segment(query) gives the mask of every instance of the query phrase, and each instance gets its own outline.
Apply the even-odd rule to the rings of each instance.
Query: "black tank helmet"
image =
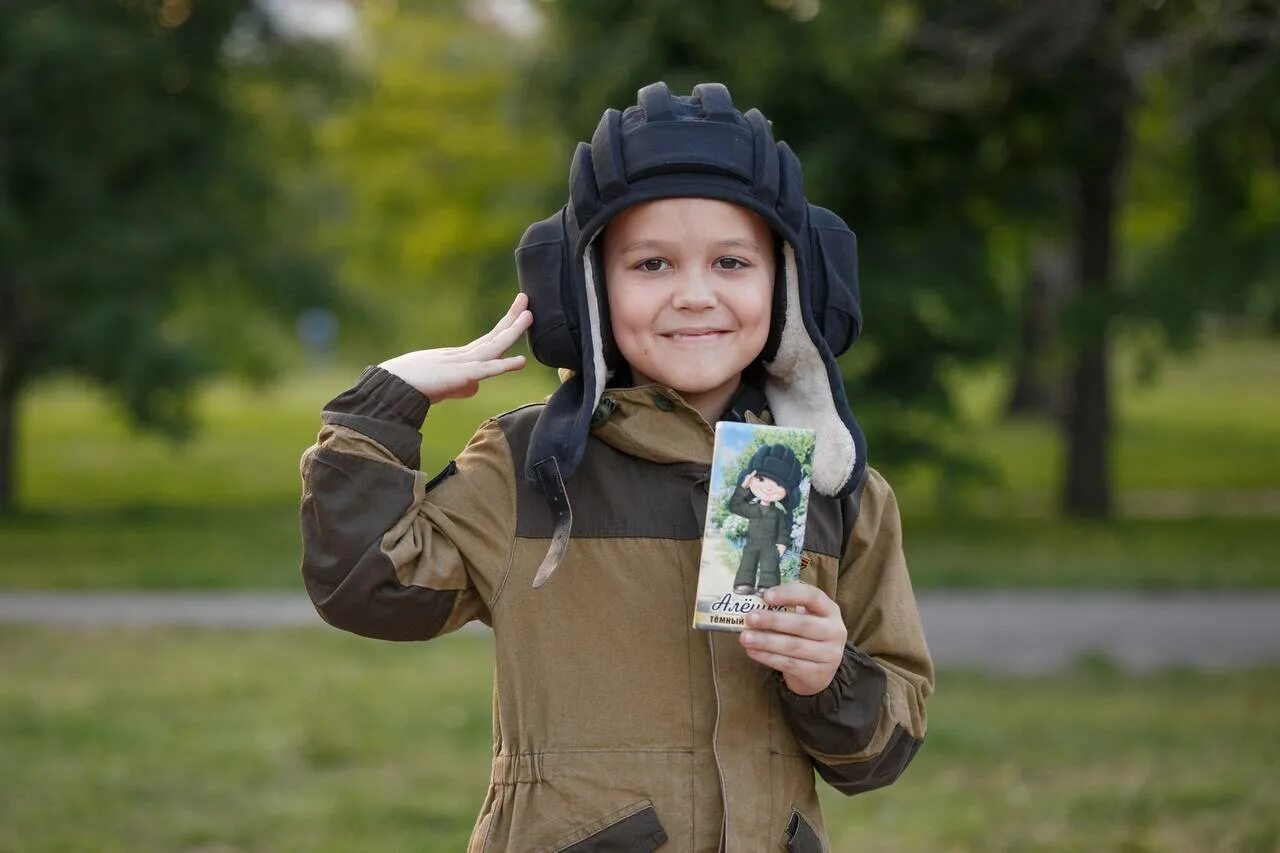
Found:
[[[673,96],[663,82],[640,88],[636,106],[605,111],[589,144],[579,142],[570,165],[570,199],[558,212],[528,227],[516,250],[519,281],[534,317],[528,336],[533,355],[543,364],[575,371],[548,400],[532,432],[523,476],[548,500],[558,519],[551,547],[533,583],[544,584],[566,548],[573,519],[563,483],[575,473],[585,450],[592,416],[610,377],[613,354],[598,235],[617,212],[641,202],[670,197],[708,197],[747,207],[766,220],[780,244],[771,331],[761,358],[769,407],[778,425],[815,429],[817,435],[811,484],[821,495],[859,497],[865,477],[865,439],[848,405],[835,358],[855,343],[861,328],[855,237],[840,216],[805,201],[800,163],[786,143],[774,141],[770,124],[756,108],[743,113],[734,107],[725,85],[700,83],[689,96]]]
[[[745,476],[753,471],[759,476],[769,478],[786,490],[786,497],[784,502],[789,510],[795,508],[796,491],[803,478],[803,470],[801,464],[791,449],[781,444],[767,444],[758,448],[744,467],[742,474],[738,479],[739,484]]]

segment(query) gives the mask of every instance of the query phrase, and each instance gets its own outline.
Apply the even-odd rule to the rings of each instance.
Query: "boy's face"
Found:
[[[770,478],[757,475],[752,478],[748,485],[749,491],[762,502],[769,503],[781,501],[786,495],[786,489]]]
[[[736,388],[742,370],[761,353],[769,333],[774,273],[773,237],[769,228],[757,214],[737,205],[706,198],[675,198],[647,202],[626,209],[610,221],[604,236],[604,266],[612,329],[619,351],[631,366],[637,383],[659,382],[688,397]]]

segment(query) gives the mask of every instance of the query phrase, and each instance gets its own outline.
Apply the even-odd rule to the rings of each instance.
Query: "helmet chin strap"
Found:
[[[552,538],[548,551],[535,574],[532,586],[539,589],[548,581],[565,556],[572,528],[572,511],[557,458],[550,456],[533,465],[533,472],[541,491],[545,495],[555,521]],[[596,256],[600,238],[598,233],[589,243],[582,256],[593,370],[589,377],[582,377],[591,384],[583,392],[591,398],[590,412],[598,406],[611,372],[606,370],[604,317],[600,302],[600,293],[596,283]]]
[[[556,458],[552,456],[536,464],[534,469],[555,519],[551,544],[536,572],[532,584],[533,589],[540,588],[547,582],[562,560],[567,549],[572,527],[572,512]]]

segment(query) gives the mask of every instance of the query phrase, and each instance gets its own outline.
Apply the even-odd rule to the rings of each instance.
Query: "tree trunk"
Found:
[[[6,370],[0,369],[0,515],[7,515],[15,511],[17,506],[16,485],[16,472],[17,383],[10,381]]]
[[[0,271],[0,515],[13,513],[17,507],[16,482],[17,415],[18,395],[23,378],[20,343],[18,310],[16,291],[10,280]]]
[[[1076,171],[1076,254],[1078,311],[1066,409],[1062,423],[1066,448],[1066,467],[1061,498],[1064,513],[1075,516],[1108,517],[1113,509],[1109,452],[1112,419],[1109,374],[1109,321],[1113,303],[1114,241],[1118,185],[1128,141],[1129,83],[1119,65],[1101,62],[1093,68],[1095,94],[1086,108],[1085,126],[1092,128],[1093,143]]]
[[[1033,248],[1027,281],[1022,296],[1019,323],[1019,339],[1014,358],[1014,381],[1004,410],[1007,417],[1028,416],[1060,416],[1062,407],[1060,381],[1050,367],[1050,353],[1055,342],[1059,315],[1071,278],[1069,253],[1056,241],[1043,239]]]

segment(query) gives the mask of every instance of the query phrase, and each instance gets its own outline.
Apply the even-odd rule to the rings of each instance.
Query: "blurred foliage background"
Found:
[[[865,334],[841,364],[872,457],[898,492],[915,587],[1275,588],[1280,572],[1280,5],[1273,1],[747,0],[366,0],[14,0],[0,5],[0,588],[298,588],[297,459],[318,431],[320,405],[349,386],[363,367],[408,350],[463,343],[490,326],[516,288],[512,250],[525,226],[563,204],[573,143],[589,139],[604,108],[630,106],[640,85],[663,79],[679,94],[705,79],[726,82],[740,108],[759,106],[804,163],[808,199],[840,213],[858,234]],[[1250,684],[1199,675],[1142,685],[1135,705],[1214,695],[1185,718],[1152,717],[1109,782],[1083,772],[1051,824],[1020,823],[1010,815],[1047,797],[1030,744],[1012,780],[982,763],[997,740],[981,709],[1024,690],[1029,711],[1054,686],[962,682],[926,783],[942,805],[910,847],[982,848],[982,809],[966,778],[1012,792],[1003,844],[1075,839],[1080,849],[1275,849],[1280,829],[1249,791],[1277,748],[1273,737],[1197,788],[1146,800],[1136,792],[1161,777],[1168,732],[1276,702],[1274,670]],[[0,694],[0,754],[42,756],[41,779],[65,791],[54,811],[118,792],[107,769],[75,775],[58,759],[78,743],[122,766],[141,766],[125,715],[161,715],[177,685],[125,696],[78,684],[75,650],[42,631],[12,629],[0,636],[0,661],[33,689]],[[444,466],[484,417],[550,393],[555,374],[538,365],[486,383],[478,397],[433,409],[425,433],[423,469]],[[334,783],[369,772],[365,748],[320,719],[294,753],[265,728],[262,743]],[[163,669],[208,666],[231,697],[256,688],[207,638],[166,636]],[[218,832],[175,806],[167,835],[146,835],[122,802],[110,823],[127,849],[197,845]],[[280,821],[326,803],[324,792],[297,802],[218,800],[250,817],[239,845],[254,850]],[[485,677],[459,686],[456,703],[395,694],[376,713],[405,701],[462,730],[487,707]],[[23,849],[56,849],[37,803],[0,789],[0,825],[22,826]],[[426,815],[407,806],[392,829],[438,826],[448,839],[469,827],[480,793]],[[845,840],[913,803],[895,788],[840,813]],[[1082,671],[1062,700],[1109,707],[1117,686],[1107,669]],[[400,656],[333,640],[351,673],[376,661],[406,679]],[[1119,703],[1080,742],[1108,743],[1136,711]],[[126,658],[138,639],[127,633],[96,638],[109,657]],[[280,636],[296,666],[324,667],[301,639]],[[1078,821],[1107,803],[1131,803],[1106,825]],[[474,733],[481,790],[487,723]],[[93,707],[115,722],[96,729],[82,715]],[[266,758],[259,752],[234,768],[247,776]],[[322,849],[301,829],[292,846]]]
[[[1280,69],[1275,2],[1079,4],[880,0],[850,5],[791,0],[746,3],[388,2],[107,2],[8,3],[4,7],[0,232],[0,508],[32,507],[19,430],[31,395],[59,379],[85,382],[136,425],[179,439],[201,426],[193,401],[218,376],[279,389],[320,369],[347,370],[414,348],[456,343],[484,330],[515,288],[510,252],[524,226],[562,203],[573,142],[589,138],[604,106],[627,107],[643,83],[662,78],[680,92],[705,79],[726,80],[741,106],[758,105],[803,159],[809,198],[842,214],[860,236],[866,334],[843,362],[849,390],[881,469],[928,484],[934,503],[952,511],[974,485],[1003,486],[998,456],[966,429],[974,424],[1044,424],[1052,434],[1052,493],[1039,502],[1071,516],[1114,517],[1123,468],[1125,388],[1144,394],[1174,358],[1266,342],[1280,327]],[[1000,383],[977,408],[973,383]],[[552,383],[543,373],[526,389],[535,397]]]

